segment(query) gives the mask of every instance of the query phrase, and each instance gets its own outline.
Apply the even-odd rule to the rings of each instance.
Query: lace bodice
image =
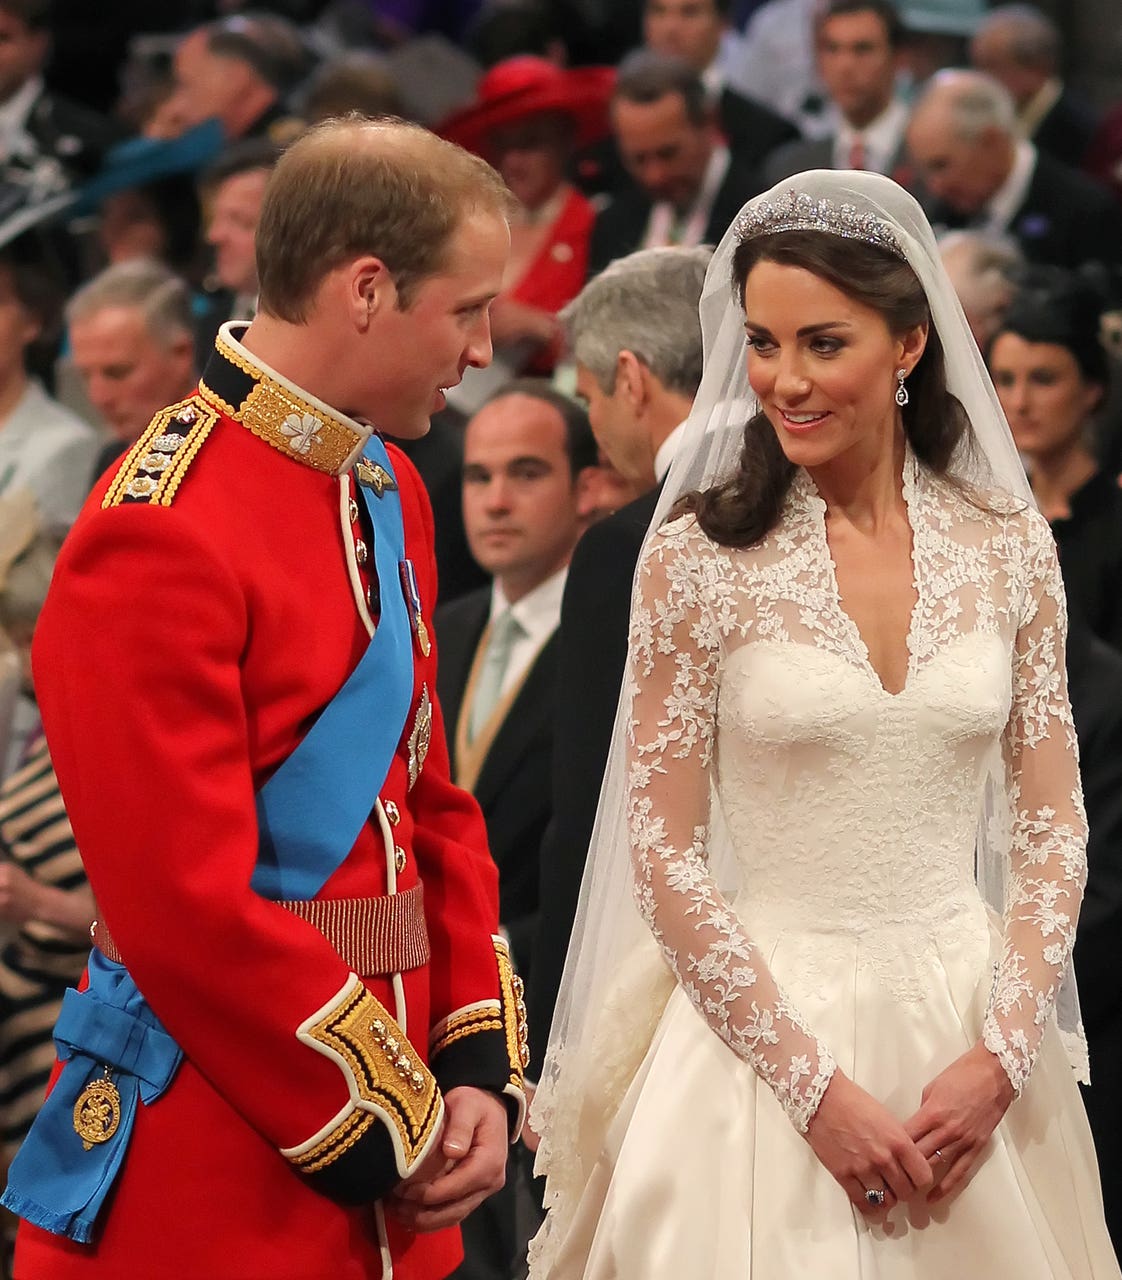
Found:
[[[996,967],[982,1034],[1018,1092],[1027,1080],[1071,950],[1085,873],[1085,825],[1063,660],[1065,602],[1050,531],[1040,516],[996,495],[983,510],[908,457],[903,487],[912,529],[916,604],[910,626],[907,682],[895,696],[881,686],[856,626],[842,608],[826,537],[825,506],[806,473],[797,474],[780,523],[760,545],[743,551],[718,547],[686,515],[668,524],[651,540],[640,567],[631,634],[628,819],[638,905],[684,989],[712,1028],[767,1081],[798,1129],[804,1132],[835,1070],[834,1058],[769,970],[759,938],[745,923],[803,929],[820,937],[826,963],[829,936],[860,934],[868,963],[900,1000],[923,999],[895,959],[908,948],[986,924],[974,876],[975,846],[987,777],[995,773],[1012,806],[1001,959]],[[740,881],[734,897],[723,894],[708,864],[715,812],[726,826]]]

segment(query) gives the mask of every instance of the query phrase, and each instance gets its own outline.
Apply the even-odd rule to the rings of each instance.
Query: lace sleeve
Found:
[[[1076,923],[1086,876],[1087,827],[1080,787],[1076,738],[1068,697],[1065,666],[1066,608],[1064,591],[1052,536],[1042,518],[1032,517],[1029,532],[1029,570],[1013,659],[1011,712],[1003,740],[1011,816],[1010,862],[1004,914],[1004,947],[996,970],[983,1028],[983,1043],[998,1057],[1018,1095],[1028,1079],[1074,943]]]
[[[720,630],[700,594],[707,565],[689,541],[664,534],[654,538],[642,562],[632,617],[629,671],[633,706],[628,739],[627,815],[638,906],[684,990],[713,1030],[767,1082],[799,1131],[804,1133],[836,1067],[833,1059],[783,993],[709,872],[707,860],[709,794],[719,688]]]

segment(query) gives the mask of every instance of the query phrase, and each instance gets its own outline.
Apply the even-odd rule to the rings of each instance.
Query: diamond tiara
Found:
[[[733,228],[739,243],[762,235],[791,230],[816,230],[877,245],[899,258],[906,259],[903,248],[891,227],[881,219],[848,203],[839,204],[827,198],[816,199],[807,194],[790,190],[773,200],[756,205],[738,217]]]

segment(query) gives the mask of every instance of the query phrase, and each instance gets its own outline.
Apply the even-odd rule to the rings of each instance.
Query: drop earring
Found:
[[[894,397],[896,405],[903,407],[907,405],[910,399],[908,391],[905,385],[905,379],[907,374],[905,369],[899,368],[896,373],[898,384]]]

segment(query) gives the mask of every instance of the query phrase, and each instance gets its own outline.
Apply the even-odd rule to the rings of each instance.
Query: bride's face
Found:
[[[865,454],[892,448],[900,413],[894,401],[899,367],[910,373],[923,350],[923,330],[895,336],[879,312],[855,300],[815,274],[800,267],[760,261],[749,271],[744,289],[749,381],[787,456],[795,464],[813,469],[855,449]]]

